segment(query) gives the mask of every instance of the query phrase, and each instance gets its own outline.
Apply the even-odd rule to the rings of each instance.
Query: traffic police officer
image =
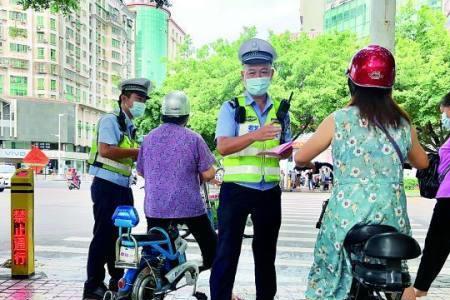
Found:
[[[221,187],[218,213],[219,225],[219,239],[216,257],[213,266],[210,280],[211,300],[231,300],[234,283],[246,221],[250,213],[253,223],[254,235],[252,244],[255,266],[256,300],[273,299],[276,293],[276,274],[275,267],[276,247],[281,220],[281,199],[279,158],[257,154],[262,151],[270,149],[291,139],[289,114],[285,114],[284,120],[277,119],[277,112],[281,103],[267,94],[274,72],[272,65],[277,56],[275,50],[267,41],[255,38],[243,43],[239,51],[239,58],[244,66],[241,74],[245,89],[244,95],[224,103],[220,110],[216,132],[217,150],[224,158],[224,182]],[[292,153],[284,153],[283,158],[289,157]]]
[[[90,245],[87,266],[87,280],[84,286],[83,299],[103,299],[106,289],[104,284],[105,272],[104,266],[107,265],[111,279],[108,286],[110,290],[117,291],[117,282],[123,275],[123,270],[115,268],[115,243],[118,236],[118,231],[114,226],[111,218],[117,206],[122,205],[133,205],[133,197],[130,185],[130,178],[134,162],[137,158],[139,150],[135,137],[136,130],[131,120],[143,115],[145,110],[145,101],[149,99],[148,95],[151,85],[149,80],[142,78],[124,80],[119,87],[121,94],[119,98],[119,113],[106,114],[99,120],[96,133],[93,139],[90,155],[88,162],[90,166],[89,173],[94,176],[91,188],[91,194],[93,205],[94,221],[93,238]]]

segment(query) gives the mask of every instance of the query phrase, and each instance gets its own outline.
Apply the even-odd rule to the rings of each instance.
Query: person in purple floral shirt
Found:
[[[215,175],[213,166],[215,159],[202,137],[198,134],[185,127],[189,118],[190,108],[188,99],[183,92],[176,91],[170,93],[163,98],[161,111],[163,124],[153,130],[145,137],[139,152],[137,163],[138,173],[145,178],[145,197],[144,208],[147,219],[148,229],[155,227],[167,228],[178,223],[186,224],[198,243],[203,257],[203,265],[200,270],[210,269],[214,259],[217,242],[217,234],[213,229],[206,213],[206,209],[200,193],[200,181],[211,181]]]

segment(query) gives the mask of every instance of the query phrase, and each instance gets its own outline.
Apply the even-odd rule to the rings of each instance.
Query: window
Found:
[[[50,20],[50,26],[51,30],[56,30],[56,20],[52,18]]]
[[[44,28],[44,17],[42,16],[37,16],[37,25],[38,29],[40,28]]]
[[[37,59],[44,59],[45,57],[45,49],[43,48],[38,48],[37,51],[38,51],[37,54]]]
[[[118,60],[120,60],[121,56],[122,55],[118,52],[114,51],[112,51],[112,58]]]
[[[57,65],[52,64],[50,68],[50,71],[52,75],[58,75]]]
[[[17,37],[27,38],[27,30],[25,29],[14,27],[9,27],[9,35],[14,38]]]
[[[85,134],[86,139],[89,139],[90,127],[90,126],[88,122],[85,122],[85,132],[86,136]]]
[[[11,67],[19,69],[28,69],[28,62],[27,60],[17,59],[9,59]]]
[[[57,80],[51,80],[51,91],[56,91],[56,83],[57,85],[56,81]]]
[[[23,53],[27,53],[28,51],[28,46],[26,45],[20,44],[10,43],[10,51],[14,52]]]
[[[116,48],[120,48],[120,41],[115,39],[112,39],[112,47]]]
[[[25,22],[27,19],[27,15],[28,14],[19,12],[13,11],[9,11],[10,19],[18,21]]]
[[[78,138],[81,138],[82,132],[82,121],[78,120],[78,127],[77,125],[78,131]]]
[[[37,39],[38,43],[44,43],[45,38],[45,34],[41,32],[38,32],[37,35]]]
[[[65,95],[67,100],[72,101],[73,101],[74,96],[73,93],[73,87],[69,85],[66,85],[66,89],[65,94],[67,95]]]
[[[46,73],[46,71],[45,64],[41,63],[39,63],[38,66],[38,73]]]
[[[37,81],[37,89],[40,90],[44,90],[45,88],[44,89],[45,84],[44,82],[44,78],[38,78]]]
[[[13,96],[27,96],[27,77],[17,76],[10,76],[10,95]]]
[[[112,26],[112,33],[116,35],[120,35],[120,28],[114,26],[113,28]]]
[[[50,36],[50,44],[54,46],[56,46],[56,34],[51,33]]]
[[[50,50],[51,52],[50,53],[51,59],[52,61],[56,61],[56,50],[52,49]]]

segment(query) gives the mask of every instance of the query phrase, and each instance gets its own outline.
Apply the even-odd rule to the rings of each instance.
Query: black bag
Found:
[[[421,170],[417,170],[416,176],[418,180],[420,192],[420,195],[425,198],[433,199],[435,198],[441,182],[449,171],[450,169],[450,164],[440,176],[438,170],[439,165],[440,161],[439,155],[436,153],[429,153],[428,155],[429,163],[429,167]]]

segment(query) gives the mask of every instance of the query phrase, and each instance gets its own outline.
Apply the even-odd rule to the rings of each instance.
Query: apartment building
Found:
[[[112,109],[113,103],[119,96],[117,85],[122,79],[134,77],[134,28],[135,16],[121,0],[80,0],[78,11],[66,17],[48,10],[40,12],[30,10],[24,11],[17,0],[0,0],[0,149],[30,149],[32,145],[36,145],[50,153],[51,163],[56,164],[53,150],[57,150],[58,134],[61,138],[62,157],[65,166],[77,166],[81,171],[85,169],[84,160],[87,156],[96,123],[101,114]],[[38,136],[24,133],[25,131],[42,128]],[[22,108],[32,104],[39,114]],[[48,124],[63,124],[59,128]],[[18,115],[27,112],[26,116]],[[66,129],[68,133],[62,134]]]

